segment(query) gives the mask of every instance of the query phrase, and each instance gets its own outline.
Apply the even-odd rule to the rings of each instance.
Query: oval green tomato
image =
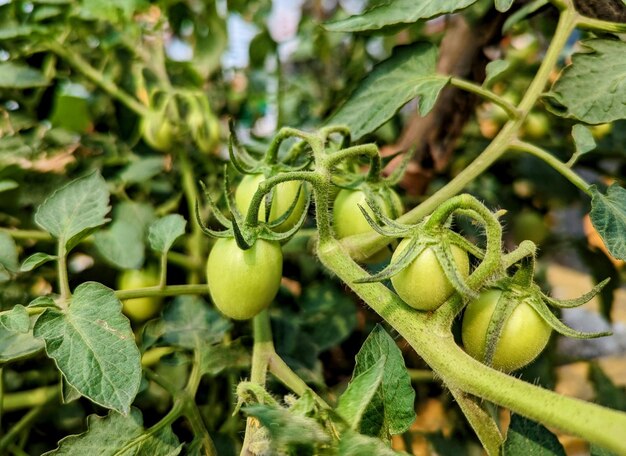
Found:
[[[369,224],[359,208],[359,205],[363,206],[368,213],[374,218],[374,213],[367,203],[366,198],[366,194],[360,190],[341,189],[336,197],[333,206],[333,225],[335,234],[339,239],[353,235],[371,232],[375,231]],[[371,256],[367,259],[367,263],[378,263],[387,260],[390,255],[390,250],[386,247]],[[398,215],[403,214],[403,205],[401,200],[397,193],[390,189],[390,193],[394,211]],[[385,215],[394,218],[390,204],[389,206],[381,196],[378,201]]]
[[[231,318],[239,320],[250,319],[269,306],[275,297],[279,289],[282,276],[282,253],[279,243],[260,239],[248,250],[241,250],[233,238],[221,238],[216,241],[209,255],[206,268],[208,288],[213,301],[218,309],[225,315]]]
[[[142,137],[147,144],[154,149],[163,152],[168,152],[171,148],[173,144],[174,134],[173,128],[170,122],[166,117],[164,113],[156,112],[152,112],[143,116],[140,123],[140,129]]]
[[[288,181],[278,184],[274,189],[274,193],[269,218],[269,222],[275,221],[288,211],[297,195],[298,199],[294,208],[289,217],[275,228],[278,232],[286,232],[296,225],[305,209],[306,198],[304,186],[298,196],[298,191],[303,182],[300,181]],[[248,210],[253,197],[259,185],[265,178],[263,174],[253,174],[244,176],[237,189],[235,195],[235,201],[238,209],[245,215]],[[265,205],[263,201],[259,209],[258,220],[265,221]]]
[[[122,312],[132,321],[136,323],[141,323],[154,317],[160,312],[162,301],[161,297],[143,297],[139,298],[127,299],[122,301],[123,307]],[[118,277],[118,289],[123,290],[128,290],[155,286],[159,285],[159,277],[157,273],[154,269],[148,268],[140,270],[124,270]]]
[[[534,360],[543,350],[547,344],[551,333],[551,328],[526,301],[522,300],[515,308],[505,323],[498,341],[492,362],[492,366],[497,369],[508,372],[519,369]],[[497,304],[502,294],[501,290],[489,290],[484,292],[475,300],[470,302],[465,310],[462,323],[462,338],[465,349],[471,356],[479,360],[484,360],[487,329]]]
[[[444,303],[455,291],[453,286],[446,276],[432,248],[425,248],[408,266],[392,277],[391,281],[396,292],[409,306],[422,311],[431,311],[436,309]],[[451,245],[451,250],[454,261],[461,276],[466,279],[469,274],[469,258],[467,252],[455,245]],[[391,259],[392,263],[397,260],[404,249],[408,246],[410,239],[406,238],[398,245]]]

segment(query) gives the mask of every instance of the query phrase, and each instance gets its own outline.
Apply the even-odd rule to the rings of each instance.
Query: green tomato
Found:
[[[613,125],[610,123],[603,123],[605,124],[600,124],[592,126],[591,129],[592,134],[594,138],[598,140],[603,138],[611,132],[612,130]]]
[[[548,134],[550,127],[550,121],[547,115],[543,113],[539,112],[533,112],[528,115],[525,121],[522,128],[526,136],[535,139],[540,139],[544,137]]]
[[[197,148],[202,152],[206,154],[214,152],[219,140],[220,127],[219,122],[213,113],[209,112],[205,113],[205,115],[198,111],[193,111],[187,118],[187,122],[191,132],[191,135]]]
[[[519,244],[524,240],[529,240],[539,245],[543,243],[550,233],[548,228],[545,223],[543,217],[538,212],[530,210],[525,210],[515,215],[513,222],[513,233],[515,241]]]
[[[341,189],[336,196],[333,207],[333,227],[336,235],[339,239],[350,236],[365,233],[374,232],[374,230],[369,224],[359,208],[359,205],[363,206],[369,215],[374,219],[374,213],[367,203],[366,198],[366,194],[360,190]],[[368,263],[378,263],[387,260],[390,255],[390,250],[386,247],[370,256],[366,261]],[[395,191],[390,190],[391,198],[394,209],[397,215],[403,214],[403,205],[401,200]],[[381,196],[378,201],[385,215],[389,217],[393,217],[392,210]]]
[[[424,311],[431,311],[437,309],[454,293],[455,289],[446,276],[432,248],[425,248],[408,266],[392,277],[391,281],[396,292],[405,303],[416,309]],[[455,245],[451,245],[452,256],[460,275],[464,278],[469,277],[469,258],[467,252]],[[410,238],[405,238],[398,246],[394,252],[391,261],[392,263],[398,259],[402,252],[410,242]]]
[[[289,217],[275,228],[278,232],[286,232],[296,225],[305,209],[306,198],[304,186],[298,196],[298,191],[303,182],[300,181],[287,181],[281,183],[274,187],[274,192],[270,212],[269,223],[279,218],[288,211],[297,195],[298,199],[294,208]],[[253,197],[259,185],[265,178],[263,174],[252,174],[244,176],[235,193],[235,202],[240,212],[245,215],[248,210]],[[259,209],[258,220],[265,221],[265,205],[263,201]]]
[[[269,306],[275,297],[279,289],[282,276],[282,251],[278,242],[259,239],[249,250],[240,250],[234,238],[220,238],[215,243],[209,255],[206,268],[208,288],[213,301],[218,309],[225,315],[231,318],[239,320],[250,319]]]
[[[551,333],[551,328],[536,312],[526,300],[522,300],[515,308],[505,323],[498,341],[492,362],[492,366],[497,369],[508,372],[518,369],[530,363],[541,353],[547,344]],[[501,290],[492,289],[484,292],[475,300],[470,302],[465,310],[462,323],[462,338],[465,349],[470,356],[483,361],[485,349],[487,329],[497,304],[502,294]]]
[[[147,144],[154,149],[163,152],[169,152],[173,144],[174,134],[174,129],[170,122],[166,117],[164,112],[153,111],[143,116],[140,123],[140,129],[142,137]]]
[[[162,307],[162,299],[159,297],[142,297],[140,298],[127,299],[122,302],[123,306],[122,311],[133,323],[141,323],[154,317],[159,313]],[[156,271],[150,268],[139,270],[124,270],[118,277],[118,289],[123,290],[128,290],[156,286],[159,284],[159,277]]]

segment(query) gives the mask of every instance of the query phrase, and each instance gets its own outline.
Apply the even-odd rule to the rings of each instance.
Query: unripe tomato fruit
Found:
[[[529,240],[539,245],[543,243],[550,233],[549,229],[546,224],[541,214],[535,211],[529,210],[523,210],[514,216],[513,221],[513,233],[515,241],[519,244],[524,240]]]
[[[166,117],[164,112],[152,112],[143,116],[140,123],[140,129],[142,137],[147,144],[154,149],[163,152],[167,152],[172,148],[174,134],[174,130],[170,122]]]
[[[535,139],[539,139],[543,138],[548,134],[550,127],[550,121],[547,115],[541,112],[531,112],[526,119],[522,127],[523,132],[529,137]]]
[[[129,319],[135,323],[141,323],[154,317],[159,313],[162,307],[162,299],[159,297],[142,297],[140,298],[127,299],[122,301],[123,306],[122,311]],[[122,290],[126,290],[150,287],[159,285],[159,277],[157,271],[151,268],[138,270],[132,269],[123,271],[118,277],[118,289]]]
[[[437,309],[454,293],[455,289],[446,276],[443,269],[431,248],[425,248],[408,266],[392,277],[391,281],[396,292],[405,303],[414,308],[423,311],[431,311]],[[466,279],[469,275],[469,258],[467,252],[455,245],[451,245],[452,257],[461,276]],[[397,260],[410,242],[410,238],[405,238],[398,246],[392,256],[391,263]]]
[[[375,231],[369,224],[359,208],[359,205],[363,206],[369,215],[374,218],[374,213],[367,203],[366,198],[366,194],[360,190],[341,189],[335,199],[333,207],[333,225],[335,234],[339,239],[353,235],[371,232]],[[371,263],[378,263],[387,260],[390,255],[389,249],[385,247],[368,258],[366,262]],[[403,214],[403,205],[401,200],[395,191],[390,190],[391,198],[393,206],[397,215]],[[392,217],[392,210],[381,196],[378,200],[384,214],[389,217]]]
[[[305,193],[306,189],[303,185],[298,196],[298,191],[302,184],[302,181],[286,181],[275,186],[272,201],[269,220],[271,222],[279,218],[288,211],[297,195],[298,199],[294,208],[289,217],[275,228],[278,232],[286,232],[296,225],[305,209],[306,197]],[[244,216],[247,212],[253,197],[259,185],[265,178],[263,174],[252,174],[244,176],[235,193],[235,202],[237,207]],[[265,221],[265,202],[263,201],[259,208],[258,220]]]
[[[215,243],[208,257],[206,270],[208,287],[213,301],[218,309],[225,315],[234,319],[241,320],[250,319],[269,306],[279,290],[282,276],[282,252],[278,242],[259,239],[249,250],[240,250],[234,238],[220,238]]]
[[[492,367],[507,372],[519,369],[534,360],[543,350],[547,344],[551,333],[551,328],[526,301],[522,300],[513,311],[505,323],[498,341],[492,362]],[[497,304],[502,295],[502,291],[493,289],[483,292],[477,299],[470,302],[465,309],[462,324],[462,339],[466,352],[473,357],[482,361],[484,358],[487,329]]]

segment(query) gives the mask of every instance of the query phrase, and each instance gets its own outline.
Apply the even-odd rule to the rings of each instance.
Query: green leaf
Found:
[[[41,307],[56,307],[56,305],[52,297],[48,295],[44,295],[46,296],[39,296],[30,302],[30,303],[26,306],[30,308]]]
[[[389,25],[413,23],[423,19],[427,19],[444,14],[450,13],[468,7],[478,0],[395,0],[380,3],[379,5],[367,10],[359,15],[355,15],[339,21],[326,23],[324,26],[327,30],[337,32],[351,32],[371,30],[377,30]]]
[[[49,83],[48,79],[39,71],[24,64],[11,62],[0,63],[0,88],[22,89],[47,86]]]
[[[138,269],[143,265],[145,256],[145,246],[143,240],[143,233],[142,229],[132,222],[125,220],[116,220],[108,230],[102,230],[94,234],[94,244],[98,251],[107,262],[121,269]]]
[[[510,15],[506,20],[502,28],[502,33],[504,34],[509,31],[512,27],[527,17],[547,4],[548,4],[548,0],[534,0],[526,4],[525,4]]]
[[[514,1],[515,0],[495,0],[495,5],[496,9],[500,12],[504,12],[508,11],[511,7]]]
[[[565,456],[565,451],[555,435],[549,431],[542,425],[527,419],[517,414],[512,414],[511,421],[506,440],[503,447],[503,456],[520,456],[524,455],[543,456]]]
[[[603,239],[606,246],[611,254],[617,259],[626,260],[626,189],[614,184],[608,188],[606,195],[602,194],[595,186],[591,186],[592,198],[590,217],[593,225]]]
[[[4,328],[4,326],[0,325],[0,364],[23,359],[33,355],[40,351],[44,346],[43,341],[34,338],[32,331],[25,333],[19,333],[10,331]],[[36,317],[30,317],[30,327],[34,324]]]
[[[415,395],[401,352],[394,341],[381,326],[377,325],[368,337],[357,355],[353,378],[357,377],[378,362],[380,358],[385,358],[384,376],[382,382],[363,417],[361,425],[361,433],[382,438],[387,440],[390,434],[399,434],[407,430],[415,419],[414,403]]]
[[[97,171],[84,177],[75,180],[57,190],[40,205],[35,215],[35,222],[41,227],[58,239],[59,243],[65,247],[67,251],[71,250],[81,239],[89,234],[96,228],[110,221],[105,216],[109,211],[109,194],[106,182]]]
[[[336,409],[337,413],[349,424],[351,429],[355,430],[359,429],[363,415],[377,391],[383,379],[384,369],[386,361],[386,357],[381,357],[378,361],[367,370],[352,379],[347,388],[339,399],[338,405]]]
[[[276,450],[299,449],[298,446],[313,447],[319,444],[328,442],[330,438],[318,422],[311,418],[293,413],[288,410],[275,406],[258,404],[245,407],[243,410],[248,416],[252,416],[257,418],[270,435],[272,449]],[[308,454],[314,454],[307,451],[301,453]],[[272,454],[283,454],[281,453],[269,453]],[[290,454],[301,454],[299,452]]]
[[[589,378],[594,387],[596,394],[596,402],[601,405],[617,410],[626,411],[626,389],[622,387],[617,387],[606,374],[605,374],[597,363],[593,362],[590,365],[589,374]]]
[[[56,260],[58,258],[56,255],[52,255],[42,252],[38,252],[31,255],[25,259],[20,267],[20,272],[27,272],[32,270],[50,261]]]
[[[203,375],[216,376],[228,369],[245,369],[249,367],[251,361],[249,352],[238,340],[227,346],[221,344],[205,346],[201,348],[201,355],[200,368]]]
[[[583,48],[589,52],[573,54],[572,64],[565,68],[547,96],[552,111],[561,116],[576,119],[590,124],[607,123],[619,119],[626,118],[626,61],[623,57],[626,53],[626,43],[616,40],[594,39],[582,42]]]
[[[589,128],[581,124],[575,124],[572,129],[572,135],[575,145],[577,155],[581,156],[591,151],[596,148],[596,143],[594,138]]]
[[[379,439],[349,431],[342,434],[339,444],[338,454],[342,456],[359,456],[366,455],[389,456],[397,456],[401,454],[407,454],[403,452],[396,452]]]
[[[216,311],[210,308],[206,301],[196,296],[178,296],[163,312],[163,340],[167,343],[185,348],[193,349],[205,345],[214,344],[222,340],[225,333],[231,329],[232,323],[223,317]]]
[[[105,417],[90,415],[87,419],[88,430],[82,434],[68,436],[59,441],[58,448],[43,454],[46,456],[73,455],[124,456],[137,456],[141,455],[160,456],[174,456],[180,453],[182,446],[169,425],[153,433],[146,433],[143,426],[143,421],[141,413],[138,409],[132,408],[127,416],[121,415],[115,412],[111,412]]]
[[[121,181],[127,184],[141,183],[148,181],[157,175],[163,172],[165,168],[165,159],[162,157],[147,157],[143,158],[139,158],[133,161],[122,170],[118,176]]]
[[[15,242],[11,236],[6,233],[0,232],[0,265],[4,266],[8,271],[16,272],[18,269],[18,257],[17,246]]]
[[[138,391],[141,377],[140,353],[134,341],[134,337],[128,319],[121,314],[121,303],[115,295],[114,291],[96,282],[86,282],[76,288],[68,310],[47,309],[39,317],[34,329],[35,336],[44,339],[47,353],[54,360],[68,383],[84,396],[98,404],[125,414],[129,412],[131,404]]]
[[[489,62],[486,66],[486,76],[482,86],[488,86],[492,84],[501,75],[510,67],[510,62],[506,60],[496,60]]]
[[[10,179],[0,180],[0,192],[2,192],[14,189],[18,187],[19,185],[18,183]]]
[[[590,456],[617,456],[616,454],[610,451],[600,447],[594,444],[590,444]]]
[[[167,253],[177,238],[185,234],[185,230],[186,222],[185,218],[178,214],[170,214],[157,220],[150,225],[148,232],[148,238],[152,249],[163,254]]]
[[[17,303],[10,311],[0,313],[0,325],[10,331],[20,333],[26,333],[29,331],[30,323],[30,317],[25,307]]]
[[[300,301],[303,311],[302,316],[303,330],[317,346],[320,351],[324,351],[341,343],[353,332],[357,324],[357,313],[355,304],[341,289],[329,282],[310,285],[304,289]]]
[[[357,139],[375,130],[387,121],[406,103],[419,96],[419,111],[422,116],[426,115],[432,108],[440,92],[449,81],[449,77],[436,74],[437,47],[430,43],[422,42],[396,48],[390,58],[378,64],[359,85],[350,97],[331,118],[328,123],[346,125],[350,127],[353,139]]]

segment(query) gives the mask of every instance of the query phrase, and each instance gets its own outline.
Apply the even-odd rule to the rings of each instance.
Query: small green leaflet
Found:
[[[185,233],[186,222],[185,218],[178,214],[171,214],[158,219],[150,225],[148,232],[148,238],[152,249],[163,254],[163,253],[167,253],[176,239]]]
[[[10,279],[10,273],[18,270],[18,257],[17,246],[11,236],[6,233],[0,232],[0,282],[5,281]]]
[[[430,43],[422,42],[396,48],[390,58],[380,63],[364,78],[351,96],[329,120],[327,124],[346,125],[350,127],[353,139],[357,139],[375,130],[386,122],[403,106],[412,99],[419,97],[419,112],[423,116],[430,112],[440,92],[449,81],[449,77],[436,74],[437,48]]]
[[[500,12],[504,12],[508,11],[511,7],[514,1],[515,0],[495,0],[495,5],[496,9]]]
[[[381,357],[377,362],[368,369],[352,379],[347,388],[341,396],[336,411],[349,424],[351,429],[356,431],[360,428],[361,420],[369,404],[382,382],[386,357]]]
[[[595,186],[591,186],[592,199],[590,216],[593,225],[604,240],[606,246],[611,254],[617,259],[626,260],[626,189],[614,184],[608,188],[606,195],[600,192]]]
[[[96,228],[109,221],[105,216],[109,211],[109,194],[106,182],[97,171],[84,177],[75,180],[57,190],[42,203],[35,214],[35,222],[42,228],[58,239],[59,243],[65,247],[67,251],[71,250],[80,240],[89,234]]]
[[[47,354],[54,360],[68,383],[82,395],[103,406],[127,414],[138,391],[141,379],[140,353],[136,345],[129,321],[121,312],[121,303],[115,295],[114,291],[97,282],[86,282],[76,288],[68,310],[63,311],[48,307],[39,317],[34,328],[34,336],[44,340]]]
[[[577,156],[579,157],[595,149],[596,143],[594,138],[589,128],[581,124],[575,124],[572,129],[572,136],[575,144],[576,152]]]
[[[154,218],[154,211],[150,205],[126,201],[115,205],[113,221],[109,228],[100,230],[94,234],[94,243],[98,251],[107,262],[121,269],[138,269],[144,264],[145,254],[145,246],[144,239],[147,228]]]
[[[352,32],[381,29],[386,26],[398,24],[410,24],[423,19],[427,19],[459,10],[474,4],[477,0],[394,0],[380,3],[379,5],[367,10],[359,15],[355,15],[339,21],[326,23],[324,26],[327,30],[337,32]]]
[[[360,429],[360,433],[388,440],[390,435],[399,434],[407,430],[415,419],[414,401],[415,395],[401,352],[395,342],[381,326],[377,325],[368,337],[356,357],[356,364],[353,375],[354,380],[384,357],[385,358],[383,379],[373,398],[363,416]]]
[[[41,252],[38,252],[31,255],[25,259],[20,267],[20,272],[27,272],[32,270],[50,261],[56,260],[57,256]]]
[[[618,40],[598,39],[593,39],[582,42],[583,49],[588,52],[574,54],[572,58],[572,64],[565,68],[551,90],[546,95],[551,110],[558,115],[579,120],[589,124],[607,123],[620,119],[626,118],[626,58],[626,43]]]
[[[3,325],[0,325],[0,364],[18,360],[31,356],[40,351],[43,347],[43,342],[33,337],[32,331],[25,333],[15,332],[5,329]],[[32,317],[30,322],[32,326],[35,317]]]
[[[492,84],[502,74],[510,67],[510,63],[505,60],[495,60],[487,64],[486,69],[486,76],[482,86],[488,86]]]
[[[25,307],[17,303],[11,310],[0,313],[0,325],[11,332],[26,333],[29,331],[30,323],[29,315]]]
[[[503,446],[503,456],[525,456],[529,455],[538,456],[566,456],[565,452],[557,437],[540,424],[539,424],[514,413],[511,418],[511,422],[507,434],[507,438]]]
[[[79,455],[118,456],[137,456],[141,455],[160,456],[174,456],[180,453],[182,446],[169,425],[157,432],[148,434],[144,431],[142,413],[133,407],[128,415],[124,416],[112,411],[105,417],[90,415],[87,419],[88,430],[82,434],[68,436],[59,441],[57,449],[47,452],[43,456]]]
[[[40,87],[48,85],[49,83],[48,79],[38,70],[20,63],[4,62],[0,64],[0,88],[21,89],[25,89],[35,87]]]

